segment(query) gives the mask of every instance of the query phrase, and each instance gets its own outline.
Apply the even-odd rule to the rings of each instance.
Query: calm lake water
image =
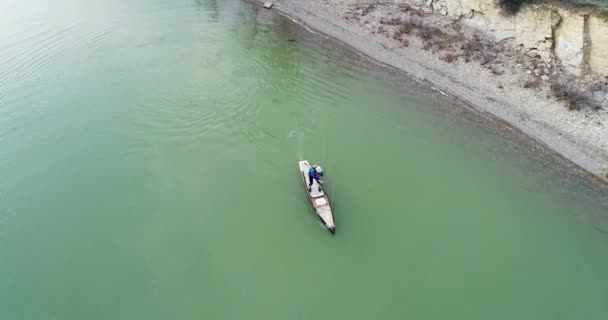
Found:
[[[450,101],[318,35],[314,35],[272,11],[260,10],[242,1],[134,0],[77,1],[5,0],[0,3],[0,319],[366,319],[568,319],[605,319],[608,315],[608,234],[608,197],[557,166]],[[297,163],[301,158],[324,165],[338,233],[330,236],[315,217],[298,178]]]

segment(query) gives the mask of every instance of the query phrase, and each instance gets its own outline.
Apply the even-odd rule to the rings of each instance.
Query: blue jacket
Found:
[[[318,174],[318,173],[313,166],[308,172],[308,176],[313,178],[318,182],[321,176],[323,176],[323,173]]]

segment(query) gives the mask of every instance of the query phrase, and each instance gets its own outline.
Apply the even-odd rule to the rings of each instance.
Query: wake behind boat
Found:
[[[329,200],[321,185],[314,179],[311,188],[308,192],[308,172],[312,167],[307,160],[299,161],[299,168],[306,192],[310,201],[318,216],[328,230],[333,234],[335,233],[335,226],[332,212]]]

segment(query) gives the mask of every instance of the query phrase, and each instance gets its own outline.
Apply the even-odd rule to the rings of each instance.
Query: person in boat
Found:
[[[320,178],[323,177],[323,170],[321,166],[317,165],[313,165],[309,171],[308,174],[309,182],[308,189],[310,192],[313,183],[315,179],[319,184],[323,184],[323,180]],[[321,189],[320,185],[319,187],[319,191]]]

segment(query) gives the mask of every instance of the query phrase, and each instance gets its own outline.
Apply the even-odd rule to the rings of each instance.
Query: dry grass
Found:
[[[523,88],[530,89],[535,89],[539,88],[542,84],[542,80],[538,77],[535,77],[531,80],[524,81]]]
[[[374,4],[370,4],[364,8],[361,14],[363,16],[365,16],[376,9],[376,5]]]
[[[377,30],[376,29],[376,33],[381,35],[388,36],[388,32],[384,26],[379,26]]]
[[[443,60],[448,63],[451,63],[455,61],[459,58],[459,55],[451,52],[447,52],[449,53],[446,53],[442,60]]]
[[[404,35],[410,35],[412,31],[413,27],[411,25],[403,24],[404,25],[399,25],[396,29],[393,35],[393,38],[397,40],[401,39],[401,36]]]
[[[397,17],[393,17],[389,19],[381,18],[380,23],[384,25],[395,26],[401,25],[403,22],[403,20],[401,18]]]
[[[414,8],[411,5],[407,4],[401,4],[399,7],[399,11],[403,13],[406,13],[412,16],[422,17],[424,14],[421,10]]]
[[[561,79],[552,79],[550,85],[550,89],[553,96],[555,98],[559,101],[564,101],[566,106],[568,110],[580,110],[585,101],[584,97],[579,95],[569,84]]]

